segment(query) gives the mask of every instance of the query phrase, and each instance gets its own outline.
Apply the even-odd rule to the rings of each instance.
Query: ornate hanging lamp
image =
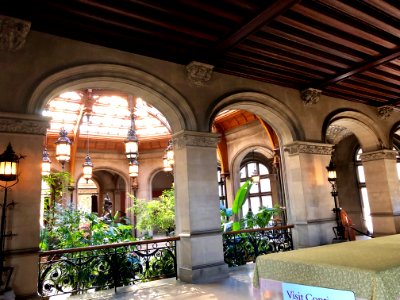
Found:
[[[130,108],[131,126],[128,132],[127,138],[126,138],[124,142],[125,144],[125,154],[129,161],[133,159],[137,159],[138,155],[138,138],[135,131],[135,121],[132,102],[132,96],[129,96],[130,104]]]
[[[70,160],[71,148],[71,142],[67,135],[68,135],[67,131],[63,128],[62,127],[59,133],[59,137],[57,141],[56,142],[56,158],[62,165],[63,170],[64,168],[65,163],[69,161]]]
[[[92,177],[93,167],[93,162],[92,164],[89,152],[89,120],[90,116],[91,115],[87,114],[87,152],[86,156],[85,161],[82,166],[83,166],[83,176],[87,183]]]
[[[51,160],[50,160],[48,152],[46,147],[45,147],[42,154],[42,176],[46,176],[50,175],[51,167]]]

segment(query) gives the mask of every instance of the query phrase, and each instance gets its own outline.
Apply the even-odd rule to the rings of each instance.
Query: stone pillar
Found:
[[[215,134],[187,131],[183,131],[173,135],[173,140],[175,159],[176,164],[174,169],[175,175],[176,217],[176,230],[181,239],[178,245],[178,276],[182,281],[195,283],[213,281],[227,276],[227,266],[224,262],[222,242],[222,234],[220,228],[219,201],[217,177],[217,163],[216,148],[219,136]]]
[[[377,151],[364,153],[361,156],[362,163],[364,168],[366,184],[367,188],[373,226],[374,235],[385,235],[399,233],[400,231],[400,191],[396,163],[397,163],[396,158],[397,152],[393,150],[381,150]]]
[[[37,294],[38,262],[38,251],[40,227],[39,221],[40,215],[41,181],[41,163],[44,138],[48,124],[48,119],[39,116],[14,114],[8,113],[0,113],[0,153],[2,153],[10,141],[15,152],[26,157],[20,160],[19,177],[19,182],[11,188],[11,192],[8,193],[7,202],[13,201],[16,203],[13,209],[7,209],[7,225],[6,232],[11,232],[16,235],[6,239],[6,251],[10,254],[6,257],[5,266],[12,266],[14,270],[10,285],[19,299]],[[0,188],[0,196],[3,202],[4,190]]]
[[[334,236],[332,227],[336,225],[335,220],[335,214],[331,211],[334,206],[334,201],[330,193],[331,187],[327,179],[327,174],[326,167],[329,163],[331,156],[333,145],[327,144],[297,141],[284,147],[284,169],[288,192],[286,201],[288,217],[288,224],[295,224],[294,237],[295,248],[299,248],[331,243]]]

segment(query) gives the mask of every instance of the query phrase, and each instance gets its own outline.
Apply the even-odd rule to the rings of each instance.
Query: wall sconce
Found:
[[[10,142],[6,149],[0,156],[0,180],[6,183],[0,186],[4,191],[4,198],[2,206],[2,212],[0,232],[0,244],[1,242],[0,251],[0,291],[6,291],[10,280],[13,269],[12,267],[4,267],[5,257],[5,241],[6,237],[12,236],[12,233],[6,233],[6,214],[8,208],[14,206],[15,202],[7,203],[7,195],[10,188],[18,183],[18,174],[19,160],[25,157],[24,156],[15,154]],[[12,181],[16,181],[10,185],[7,184]],[[6,275],[4,276],[4,272]],[[5,282],[3,281],[5,278]]]

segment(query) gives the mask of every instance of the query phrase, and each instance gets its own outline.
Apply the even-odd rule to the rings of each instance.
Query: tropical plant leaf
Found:
[[[252,181],[251,180],[247,180],[238,190],[235,196],[235,197],[232,208],[232,212],[236,214],[238,214],[239,210],[243,205],[246,199],[248,193],[252,185]]]
[[[241,228],[240,222],[233,222],[232,226],[232,230],[235,231],[242,229]]]

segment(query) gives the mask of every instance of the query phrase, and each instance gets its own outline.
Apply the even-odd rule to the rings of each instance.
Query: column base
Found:
[[[228,265],[224,262],[217,263],[204,265],[189,267],[180,267],[178,271],[178,276],[181,281],[191,283],[205,283],[217,281],[228,277]]]

